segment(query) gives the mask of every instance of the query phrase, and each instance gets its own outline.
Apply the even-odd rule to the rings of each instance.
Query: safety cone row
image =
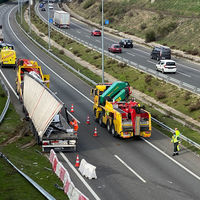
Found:
[[[80,165],[79,159],[79,155],[77,155],[76,160],[75,167],[79,167]]]
[[[97,132],[97,130],[96,126],[94,132],[93,136],[96,136],[94,137],[98,136]]]
[[[72,103],[70,112],[73,113],[74,112],[74,108]]]
[[[86,124],[90,125],[90,121],[89,114],[87,118]]]

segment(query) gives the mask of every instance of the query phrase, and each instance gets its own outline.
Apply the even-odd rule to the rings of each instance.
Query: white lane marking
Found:
[[[37,58],[37,56],[28,49],[21,41],[16,35],[13,31],[13,29],[11,28],[9,20],[8,20],[8,23],[10,28],[12,32],[21,44],[33,55],[39,60],[53,73],[64,82],[72,88],[78,93],[88,100],[89,102],[93,104],[93,101],[91,100],[79,91],[73,86],[66,81],[56,73],[52,70],[45,64],[44,63],[44,62]],[[144,139],[144,141],[148,143],[150,145],[156,149],[161,153],[171,160],[175,163],[180,166],[182,166],[183,169],[187,169],[186,171],[188,170],[188,174],[189,173],[195,177],[199,180],[200,180],[200,177],[195,174],[191,171],[185,167],[178,162],[176,161],[166,154],[161,150],[148,141]],[[10,14],[15,7],[14,8],[10,10],[8,17],[8,19],[9,19]]]
[[[144,53],[148,55],[149,55],[151,54],[146,52],[143,50],[139,50],[141,49],[133,48],[137,51],[139,51]]]
[[[134,174],[143,182],[146,183],[146,180],[145,180],[136,172],[129,166],[120,158],[116,155],[113,155],[126,167]]]
[[[177,71],[177,73],[181,74],[188,77],[192,77],[191,76],[181,72]]]
[[[148,60],[146,61],[155,65],[158,64],[152,61]]]
[[[1,69],[0,72],[8,85],[14,94],[17,98],[18,100],[19,98],[17,94],[10,84],[9,82],[3,73]]]
[[[172,158],[164,152],[154,145],[147,140],[143,138],[142,137],[143,140],[159,152],[165,156],[173,162],[179,166],[193,176],[197,179],[200,180],[200,177],[191,171],[180,163]]]
[[[194,68],[189,67],[183,64],[177,62],[177,64],[189,69],[200,73],[200,70],[198,70]]]
[[[27,48],[17,36],[14,32],[10,24],[9,18],[10,14],[15,8],[17,6],[13,7],[14,8],[10,10],[8,17],[8,21],[9,27],[11,30],[13,34],[17,39],[24,47],[26,49],[38,60],[48,69],[59,78],[64,82],[78,93],[85,98],[90,102],[93,103],[93,101],[91,100],[77,89],[68,82],[65,80],[55,72],[49,67],[40,59],[31,51]]]
[[[68,110],[67,113],[79,123],[81,123],[78,119],[73,116]]]
[[[101,41],[97,40],[95,40],[96,42],[101,43]]]
[[[83,183],[94,197],[96,200],[100,200],[100,199],[94,191],[84,179],[80,174],[71,163],[67,158],[61,151],[60,154],[67,163],[78,177]]]
[[[124,52],[132,56],[136,56],[135,55],[128,52]]]
[[[80,34],[81,32],[77,30],[76,32]]]
[[[90,38],[90,36],[88,35],[86,35],[84,36]]]

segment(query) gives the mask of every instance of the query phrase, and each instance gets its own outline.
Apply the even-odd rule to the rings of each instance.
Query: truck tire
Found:
[[[111,132],[113,137],[117,137],[117,134],[115,130],[114,124],[112,124],[111,127]]]
[[[107,130],[110,134],[111,132],[111,127],[110,122],[111,121],[107,120],[107,125],[106,123]]]
[[[94,120],[95,122],[99,122],[99,120],[96,116],[97,112],[96,114],[96,109],[94,109]]]
[[[104,127],[103,118],[103,113],[99,113],[99,123],[101,127]]]

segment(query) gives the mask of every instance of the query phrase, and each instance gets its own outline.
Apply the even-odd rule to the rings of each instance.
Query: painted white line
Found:
[[[42,61],[33,53],[26,47],[16,35],[10,25],[9,19],[8,22],[10,28],[12,32],[21,44],[33,55],[42,63],[53,73],[64,82],[72,88],[78,93],[88,100],[89,102],[93,104],[93,101],[91,100],[79,91],[73,86],[70,84],[56,73],[51,69]],[[184,169],[189,173],[195,177],[199,180],[200,180],[200,177],[195,174],[191,171],[182,165],[178,162],[176,161],[166,154],[161,150],[148,141],[144,139],[145,143],[146,142],[157,150],[171,160],[179,166],[180,166]],[[8,20],[10,15],[10,14],[15,7],[14,8],[10,10],[8,17]]]
[[[94,197],[96,200],[100,200],[100,199],[94,191],[84,179],[80,174],[71,163],[67,158],[61,151],[60,154],[67,163],[78,177],[83,183]]]
[[[84,36],[90,38],[90,36],[88,35],[86,35]]]
[[[132,55],[130,56],[135,56],[135,55],[128,52],[124,52],[127,54]]]
[[[164,152],[154,145],[147,140],[143,138],[142,137],[143,140],[159,152],[165,156],[180,167],[193,176],[197,179],[200,180],[200,177],[191,171],[187,168],[177,161],[175,160]]]
[[[134,48],[134,50],[139,51],[148,55],[150,55],[150,53],[144,51],[136,48]]]
[[[68,82],[65,80],[55,72],[49,67],[41,60],[31,51],[27,48],[17,36],[14,32],[10,24],[9,18],[10,14],[16,7],[17,6],[13,7],[14,8],[10,10],[8,17],[8,23],[9,27],[11,30],[13,34],[17,39],[24,47],[26,49],[38,60],[48,69],[59,78],[64,82],[78,93],[85,98],[91,103],[93,104],[93,101],[91,100],[77,89]]]
[[[188,77],[192,77],[191,76],[181,72],[177,71],[178,74],[181,74]]]
[[[183,64],[181,64],[177,62],[177,64],[189,69],[200,73],[200,70],[195,69],[191,67],[189,67]]]
[[[3,77],[10,88],[16,97],[18,100],[19,98],[17,94],[10,84],[9,82],[3,73],[1,69],[0,72]]]
[[[97,40],[95,40],[96,42],[101,43],[101,41]]]
[[[155,65],[158,64],[152,61],[148,60],[146,61]]]
[[[129,166],[120,158],[116,155],[113,155],[126,167],[134,174],[143,182],[146,183],[146,180],[145,180],[136,172]]]
[[[79,31],[75,31],[80,34],[82,32]]]

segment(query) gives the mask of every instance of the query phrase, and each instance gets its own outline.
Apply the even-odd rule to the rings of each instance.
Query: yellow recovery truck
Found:
[[[94,97],[94,104],[93,108],[95,121],[99,123],[102,126],[106,126],[107,130],[115,137],[129,138],[134,136],[149,137],[151,136],[151,114],[148,112],[136,102],[134,100],[128,101],[128,97],[131,95],[129,84],[126,82],[122,82],[118,81],[111,84],[98,84],[95,88],[91,90],[91,93]]]
[[[4,43],[0,43],[0,64],[2,68],[5,67],[14,67],[15,69],[16,65],[16,52],[13,45]]]
[[[16,89],[18,96],[19,94],[20,101],[22,101],[23,91],[23,86],[24,74],[28,74],[32,76],[36,79],[42,83],[43,83],[49,88],[50,79],[50,75],[44,75],[41,68],[36,61],[25,59],[19,59],[17,63],[17,67],[18,67],[17,71],[16,84]]]

